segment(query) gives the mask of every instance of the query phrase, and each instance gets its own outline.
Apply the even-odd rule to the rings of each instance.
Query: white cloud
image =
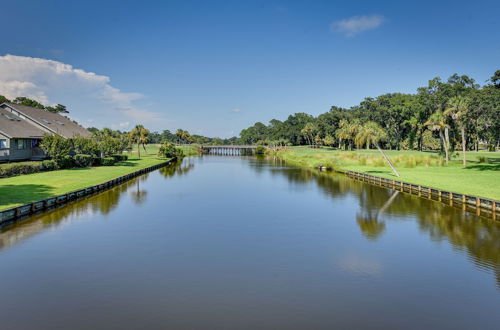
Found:
[[[231,112],[236,113],[242,112],[241,111],[241,109],[237,108],[235,108],[231,110]]]
[[[341,33],[348,37],[352,37],[363,32],[375,29],[383,24],[385,20],[384,16],[378,15],[366,15],[362,16],[354,16],[347,19],[343,19],[335,22],[331,24],[331,31]]]
[[[159,113],[146,110],[133,103],[145,97],[139,93],[126,93],[115,87],[111,86],[109,77],[75,68],[71,65],[51,60],[29,57],[10,55],[0,56],[0,94],[12,99],[21,96],[32,98],[46,105],[61,103],[65,104],[68,108],[72,117],[82,118],[82,123],[95,121],[100,126],[128,127],[131,122],[145,124],[149,122],[156,124],[167,122]]]

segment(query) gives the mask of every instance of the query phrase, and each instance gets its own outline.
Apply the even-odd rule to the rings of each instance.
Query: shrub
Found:
[[[36,173],[42,171],[41,162],[24,162],[22,163],[14,163],[4,164],[0,165],[0,177],[8,177],[17,175],[26,174]]]
[[[117,154],[110,156],[113,157],[117,162],[124,161],[128,160],[128,155],[120,154]]]
[[[58,168],[57,163],[53,160],[45,160],[41,162],[41,170],[44,171],[50,171],[55,170]]]
[[[180,158],[184,157],[184,154],[181,148],[176,148],[174,144],[169,142],[165,142],[165,143],[161,145],[158,151],[158,156],[167,158],[171,158],[175,157]]]
[[[75,162],[74,158],[68,155],[66,155],[59,159],[57,159],[55,160],[59,168],[63,169],[75,167]]]
[[[115,158],[111,157],[105,157],[101,159],[101,164],[104,166],[111,166],[115,165],[116,161]]]
[[[92,162],[93,160],[91,155],[83,154],[77,154],[74,156],[75,164],[78,167],[88,167],[92,165]]]
[[[92,157],[92,166],[101,166],[102,164],[102,158],[100,157]]]
[[[261,155],[265,154],[266,150],[265,146],[259,145],[255,148],[255,154],[260,155]]]
[[[487,163],[487,158],[484,156],[479,156],[478,159],[479,163]]]
[[[58,164],[64,157],[68,155],[72,148],[72,142],[70,139],[66,139],[58,135],[45,135],[43,139],[41,144],[42,148],[46,151],[47,155],[54,159]]]

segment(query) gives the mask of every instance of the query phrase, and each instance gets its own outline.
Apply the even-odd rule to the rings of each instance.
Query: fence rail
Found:
[[[24,217],[47,210],[51,209],[54,207],[91,195],[95,193],[104,191],[124,182],[141,175],[171,164],[175,161],[175,157],[171,160],[138,170],[122,176],[85,188],[78,189],[64,194],[29,203],[19,206],[0,211],[0,226],[17,220]]]
[[[343,173],[352,178],[372,184],[397,190],[444,203],[456,207],[460,207],[464,210],[469,211],[474,211],[478,215],[482,215],[482,211],[484,213],[490,214],[495,221],[497,216],[500,211],[500,201],[493,200],[481,197],[447,191],[435,188],[409,183],[353,171],[344,171]]]

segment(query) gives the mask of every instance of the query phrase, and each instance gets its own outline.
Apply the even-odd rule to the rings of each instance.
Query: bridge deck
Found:
[[[202,145],[201,148],[208,149],[254,149],[257,147],[253,145]]]

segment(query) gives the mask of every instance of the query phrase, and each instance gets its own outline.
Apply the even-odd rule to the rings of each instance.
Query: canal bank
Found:
[[[115,186],[123,183],[131,179],[144,174],[172,164],[178,159],[173,158],[157,164],[139,169],[121,176],[93,185],[82,188],[65,193],[40,200],[34,201],[23,205],[10,208],[0,211],[0,226],[4,225],[8,223],[34,214],[53,209],[79,199],[110,189]]]
[[[471,156],[469,168],[461,168],[453,164],[447,167],[434,165],[434,156],[430,156],[416,152],[392,152],[392,157],[407,157],[413,161],[429,162],[419,167],[406,167],[407,163],[402,164],[398,169],[402,176],[398,178],[391,173],[390,168],[384,166],[385,164],[376,151],[370,151],[349,152],[303,147],[294,147],[280,150],[272,150],[270,154],[296,166],[313,169],[332,170],[370,183],[400,190],[406,193],[414,194],[421,197],[434,199],[465,210],[477,213],[486,212],[485,216],[491,216],[496,218],[500,210],[500,202],[494,196],[500,195],[500,186],[494,183],[500,181],[500,175],[495,161],[500,161],[500,153],[491,153],[491,164],[478,164],[477,159]],[[376,166],[367,165],[367,160],[375,162],[382,162]],[[484,152],[482,157],[486,157]]]

